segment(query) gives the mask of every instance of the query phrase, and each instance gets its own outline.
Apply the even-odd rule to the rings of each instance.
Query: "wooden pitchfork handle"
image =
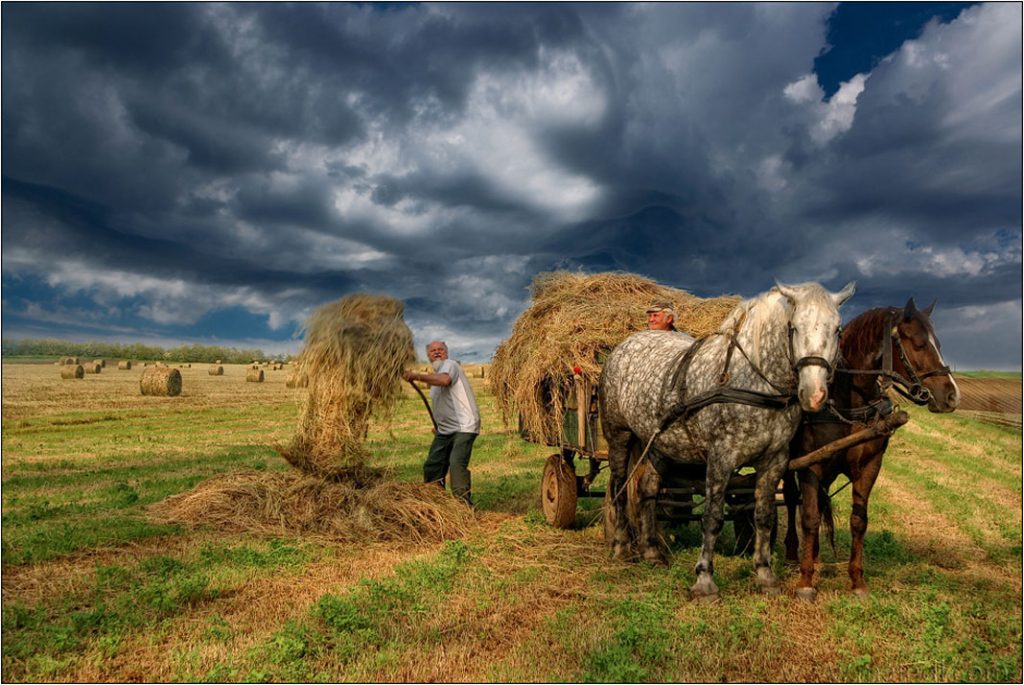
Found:
[[[427,399],[421,389],[416,385],[414,381],[408,380],[409,384],[414,388],[421,398],[426,408],[431,421],[433,425],[435,435],[438,431],[438,427]]]

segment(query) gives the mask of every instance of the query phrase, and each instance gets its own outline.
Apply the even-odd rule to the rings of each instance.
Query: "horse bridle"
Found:
[[[827,378],[826,383],[829,384],[833,381],[835,370],[833,363],[821,356],[809,355],[800,358],[792,364],[795,372],[798,374],[802,368],[809,366],[822,366],[827,372]],[[791,321],[788,323],[789,335],[790,358],[791,360],[795,357],[793,339],[796,328]],[[837,354],[838,352],[838,341],[837,343]]]
[[[951,375],[951,370],[947,365],[919,374],[909,360],[895,322],[896,314],[890,314],[886,320],[886,324],[882,335],[881,352],[883,361],[881,370],[858,370],[840,369],[840,373],[874,375],[879,376],[878,382],[883,392],[891,388],[916,405],[925,405],[932,399],[932,392],[922,383],[925,379],[936,376]],[[897,352],[905,370],[911,375],[909,379],[894,371],[892,364],[892,352],[894,348]]]

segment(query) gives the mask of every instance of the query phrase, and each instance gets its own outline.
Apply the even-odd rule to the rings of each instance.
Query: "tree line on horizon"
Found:
[[[125,344],[101,342],[77,342],[54,339],[20,339],[0,341],[0,351],[5,356],[52,356],[56,358],[67,356],[136,360],[161,360],[179,362],[214,362],[219,359],[224,363],[248,363],[254,360],[272,359],[258,349],[239,349],[231,347],[191,344],[168,348],[138,343]],[[284,360],[286,356],[278,355],[272,358]]]

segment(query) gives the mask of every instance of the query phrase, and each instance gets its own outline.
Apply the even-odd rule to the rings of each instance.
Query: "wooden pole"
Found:
[[[909,415],[904,411],[900,410],[862,430],[840,439],[834,441],[798,458],[790,460],[788,470],[798,470],[826,460],[837,452],[883,436],[890,435],[909,420]]]
[[[427,399],[422,391],[412,380],[408,381],[420,396],[426,408],[431,421],[433,425],[433,429],[435,434],[437,433],[438,427]]]

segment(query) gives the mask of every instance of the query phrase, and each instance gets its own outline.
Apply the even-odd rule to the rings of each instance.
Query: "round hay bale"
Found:
[[[68,364],[63,364],[61,370],[61,375],[62,379],[80,379],[84,378],[85,370],[81,365],[75,364],[74,365]]]
[[[129,360],[119,361],[118,366],[118,370],[131,370],[132,366],[132,362]]]
[[[103,367],[100,363],[96,362],[89,362],[84,365],[85,371],[87,373],[93,374],[97,374],[101,373]]]
[[[222,360],[220,359],[216,359],[214,363],[220,365],[218,364],[222,364]]]
[[[94,363],[99,364],[102,368],[106,368],[106,360],[104,359],[98,359],[94,360]]]
[[[179,371],[163,365],[149,367],[144,370],[140,379],[140,387],[142,395],[157,396],[179,396],[182,388],[182,378]]]
[[[224,370],[223,366],[217,364],[213,364],[208,369],[208,374],[212,376],[224,376]]]
[[[72,357],[64,357],[60,360],[62,365],[78,365],[80,362],[78,357]]]
[[[246,375],[246,382],[255,382],[260,383],[264,382],[264,370],[257,368],[253,369],[249,369]]]

